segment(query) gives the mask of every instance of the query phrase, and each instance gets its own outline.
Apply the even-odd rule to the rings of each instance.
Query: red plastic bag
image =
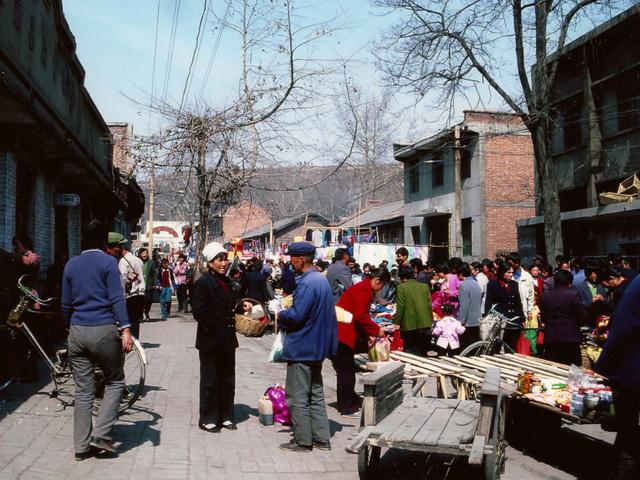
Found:
[[[530,340],[526,338],[523,331],[520,335],[516,344],[516,352],[523,355],[530,356],[531,354],[531,344]]]
[[[539,330],[538,332],[537,341],[537,345],[541,346],[542,345],[544,344],[544,330]]]
[[[403,351],[404,343],[403,339],[401,338],[401,334],[399,329],[393,332],[391,339],[391,351]]]

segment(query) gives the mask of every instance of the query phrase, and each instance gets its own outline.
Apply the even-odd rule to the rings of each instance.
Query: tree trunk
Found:
[[[538,180],[541,187],[540,192],[542,199],[544,223],[544,235],[547,259],[551,261],[558,255],[563,254],[563,245],[558,188],[556,174],[551,153],[551,143],[550,138],[551,132],[548,120],[544,119],[537,123],[532,131],[535,161],[538,167],[537,171],[542,175]]]
[[[196,267],[195,276],[197,280],[204,271],[202,252],[207,242],[210,205],[209,191],[207,183],[206,166],[206,144],[200,142],[197,153],[198,156],[196,173],[197,173],[199,219],[198,236],[196,247],[195,265]]]

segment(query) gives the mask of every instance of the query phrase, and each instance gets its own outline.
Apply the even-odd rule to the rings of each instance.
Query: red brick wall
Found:
[[[486,233],[487,253],[491,258],[499,251],[517,251],[517,237],[516,220],[533,216],[535,215],[534,178],[534,164],[533,149],[530,137],[526,135],[489,135],[485,141],[485,190],[487,209],[487,228]]]
[[[107,126],[111,132],[113,144],[113,151],[112,155],[113,161],[113,166],[119,168],[122,173],[129,174],[133,166],[132,161],[128,153],[129,142],[132,131],[129,124],[112,124]]]
[[[245,201],[227,210],[223,220],[223,238],[225,242],[230,241],[238,237],[242,237],[243,233],[250,230],[269,223],[270,219],[267,213],[257,205],[248,201]]]

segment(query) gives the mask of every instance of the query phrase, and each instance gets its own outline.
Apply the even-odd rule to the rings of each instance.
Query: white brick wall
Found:
[[[0,152],[0,248],[11,251],[12,247],[11,240],[15,232],[16,173],[17,168],[15,159],[11,153],[5,152]]]

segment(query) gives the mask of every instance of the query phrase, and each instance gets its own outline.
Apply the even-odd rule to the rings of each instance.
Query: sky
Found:
[[[203,8],[203,0],[181,0],[173,53],[169,64],[172,21],[176,0],[160,0],[159,18],[157,0],[62,0],[65,16],[76,39],[78,56],[86,71],[85,85],[106,121],[132,122],[137,133],[147,133],[155,127],[148,114],[136,101],[146,104],[153,86],[155,96],[162,96],[166,90],[167,99],[179,103],[194,49],[199,22]],[[339,28],[320,42],[313,52],[316,57],[327,59],[348,59],[350,67],[357,73],[358,83],[373,91],[377,90],[380,83],[373,64],[371,41],[390,20],[373,9],[367,0],[334,0],[321,3],[305,2],[297,23],[307,25],[327,20]],[[227,29],[220,35],[218,18],[223,17],[227,6],[227,0],[210,0],[208,13],[189,91],[192,96],[202,91],[209,101],[224,103],[237,92],[241,61],[237,35]],[[207,67],[213,56],[211,73],[205,82]],[[156,44],[156,21],[158,17],[158,39]],[[163,88],[168,76],[167,89]],[[219,36],[219,47],[215,48]]]

